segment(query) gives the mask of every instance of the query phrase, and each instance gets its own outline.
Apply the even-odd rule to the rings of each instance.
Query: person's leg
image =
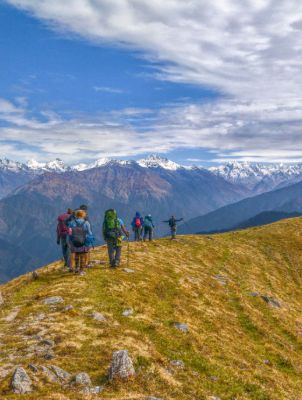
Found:
[[[120,244],[121,245],[116,245],[115,248],[115,263],[114,261],[115,267],[118,267],[120,265],[122,250],[122,245]]]
[[[74,271],[75,269],[75,253],[71,253],[70,256],[69,263],[69,267],[70,271]]]
[[[150,227],[149,230],[149,241],[152,241],[153,239],[153,228]]]
[[[110,240],[107,240],[107,245],[109,261],[110,266],[113,267],[115,262],[115,256],[114,241]]]
[[[68,247],[67,243],[66,238],[61,238],[60,241],[61,241],[61,245],[62,251],[64,262],[64,266],[68,266]]]
[[[144,233],[143,240],[146,241],[148,233],[147,227],[144,227]]]
[[[77,272],[78,273],[80,269],[80,253],[75,253],[75,272]]]
[[[87,264],[87,257],[88,253],[84,253],[84,252],[79,254],[79,273],[80,275],[84,275],[86,273],[82,270],[84,270],[84,268]]]

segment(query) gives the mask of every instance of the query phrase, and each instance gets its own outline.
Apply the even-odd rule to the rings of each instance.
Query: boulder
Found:
[[[102,314],[98,312],[93,312],[91,315],[92,318],[97,321],[105,322],[106,320],[106,319],[103,314]]]
[[[76,385],[83,386],[90,386],[92,385],[91,380],[88,374],[84,372],[80,372],[82,373],[78,373],[74,378],[74,382]]]
[[[82,389],[80,393],[84,395],[95,395],[100,393],[105,389],[101,386],[96,386],[94,387],[86,387]]]
[[[187,324],[181,323],[175,323],[174,325],[176,329],[184,333],[190,332],[189,331],[189,329]]]
[[[125,379],[135,375],[135,372],[132,360],[131,359],[128,354],[128,350],[121,350],[114,352],[112,358],[112,362],[109,371],[109,380],[113,380],[115,378],[120,378]]]
[[[12,391],[17,394],[24,394],[32,392],[32,382],[30,378],[24,368],[20,367],[17,367],[14,372],[11,383]]]
[[[48,305],[57,304],[59,303],[63,303],[64,301],[64,299],[60,296],[52,296],[54,297],[49,297],[43,300],[43,304]]]
[[[52,365],[51,368],[52,370],[60,381],[63,383],[66,383],[70,381],[71,379],[71,375],[67,372],[61,368],[55,365]]]
[[[54,383],[58,383],[59,381],[59,380],[55,373],[47,367],[43,366],[41,366],[41,370],[43,375],[46,377],[48,381]]]

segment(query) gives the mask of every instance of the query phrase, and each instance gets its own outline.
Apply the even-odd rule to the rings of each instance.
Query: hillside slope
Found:
[[[4,300],[1,310],[0,329],[0,397],[8,400],[20,398],[11,393],[10,383],[12,374],[17,365],[24,367],[33,382],[33,393],[22,396],[23,399],[83,399],[80,388],[68,384],[62,385],[48,380],[42,367],[56,365],[73,374],[84,372],[89,374],[94,385],[104,386],[102,394],[93,397],[104,399],[148,399],[150,395],[164,400],[177,399],[182,400],[223,399],[287,400],[301,399],[302,345],[302,286],[302,218],[297,218],[243,231],[221,235],[180,237],[174,242],[164,239],[149,243],[130,243],[130,267],[134,272],[125,272],[126,258],[121,268],[115,271],[109,270],[105,264],[97,265],[81,278],[62,271],[61,261],[39,270],[39,279],[33,280],[31,275],[23,276],[0,287]],[[136,369],[136,376],[128,380],[107,381],[107,373],[113,351],[127,349]],[[93,251],[92,259],[105,261],[105,247]],[[63,296],[63,303],[47,305],[43,301],[51,296]],[[106,320],[98,321],[91,317],[92,312],[102,313]],[[188,332],[177,330],[175,323],[187,324]],[[122,315],[124,309],[132,309],[134,314],[127,316]],[[37,367],[36,373],[29,368],[29,363]]]

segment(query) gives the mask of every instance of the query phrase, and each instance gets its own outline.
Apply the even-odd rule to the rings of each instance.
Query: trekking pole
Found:
[[[127,237],[127,267],[129,270],[130,258],[130,244],[129,237]]]

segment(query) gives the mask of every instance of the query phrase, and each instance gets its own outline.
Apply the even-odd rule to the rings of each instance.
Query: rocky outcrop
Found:
[[[128,354],[128,350],[121,350],[114,352],[112,358],[112,362],[109,371],[109,380],[112,380],[116,378],[126,379],[134,375],[135,375],[135,371],[132,360],[131,359]]]
[[[24,394],[32,392],[32,382],[30,378],[24,368],[20,367],[17,367],[13,375],[11,385],[12,391],[17,394]]]

